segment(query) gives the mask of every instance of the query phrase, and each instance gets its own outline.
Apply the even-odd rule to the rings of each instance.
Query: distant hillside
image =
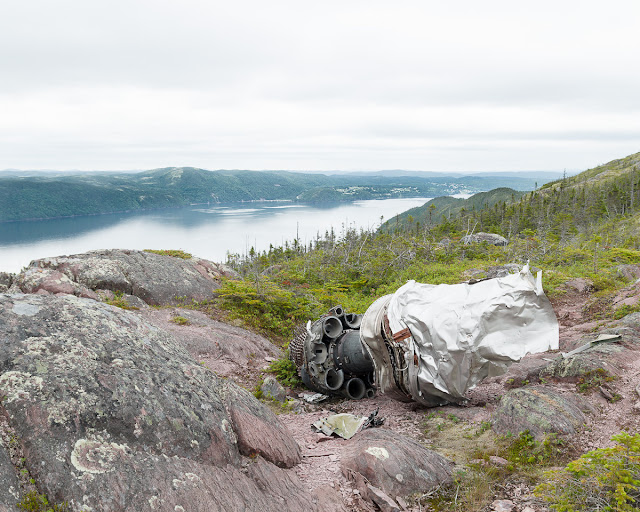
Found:
[[[534,192],[523,193],[502,189],[475,195],[466,202],[450,198],[437,198],[418,208],[409,211],[386,223],[382,228],[388,230],[403,230],[415,228],[418,222],[425,228],[433,228],[443,233],[467,230],[471,225],[475,231],[489,231],[507,236],[536,232],[540,236],[564,240],[579,232],[602,231],[605,236],[614,235],[603,227],[609,221],[615,221],[617,230],[629,222],[619,222],[625,219],[633,221],[635,227],[626,231],[626,236],[640,241],[639,231],[640,219],[640,152],[582,172],[575,176],[563,178],[546,184]]]
[[[427,227],[437,224],[444,218],[450,219],[469,212],[473,212],[492,207],[496,204],[502,202],[512,203],[520,199],[526,193],[503,187],[486,192],[480,192],[466,199],[456,198],[448,196],[438,197],[427,202],[422,206],[411,209],[387,221],[380,229],[384,230],[405,229],[420,225]]]
[[[477,192],[503,185],[531,191],[536,181],[529,178],[467,176],[469,177],[381,176],[308,174],[282,171],[210,171],[188,167],[173,167],[133,173],[129,172],[113,173],[103,172],[40,174],[22,177],[15,171],[0,174],[0,222],[172,207],[180,207],[198,203],[229,203],[266,200],[285,200],[312,203],[352,201],[362,199],[381,199],[407,197],[430,197],[461,192]]]

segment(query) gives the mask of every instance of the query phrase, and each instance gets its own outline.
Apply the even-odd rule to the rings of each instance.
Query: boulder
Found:
[[[615,269],[618,275],[624,279],[628,281],[634,281],[640,278],[640,265],[632,264],[621,264],[623,265],[618,265]]]
[[[622,334],[624,340],[634,343],[640,343],[640,312],[636,312],[626,315],[617,322],[617,329],[612,332]]]
[[[541,354],[529,354],[519,361],[513,364],[508,368],[507,373],[501,376],[493,378],[494,381],[503,383],[505,387],[510,388],[522,387],[523,386],[540,382],[541,371],[548,367],[549,363],[544,358],[549,356],[546,352]]]
[[[584,278],[576,278],[566,282],[564,286],[571,290],[580,294],[587,294],[594,290],[594,285],[592,281],[588,279]]]
[[[261,391],[265,397],[270,398],[276,401],[283,403],[287,401],[287,396],[286,391],[283,386],[279,383],[273,375],[267,375],[264,379],[261,386]]]
[[[578,396],[562,394],[552,388],[545,386],[527,386],[522,388],[512,389],[503,395],[497,408],[492,415],[493,430],[499,434],[505,435],[509,433],[515,435],[528,430],[536,439],[540,440],[550,433],[572,435],[588,421],[585,412],[590,412],[590,406]]]
[[[18,481],[6,447],[3,444],[2,438],[0,436],[0,512],[18,512],[18,508],[15,506],[20,500]]]
[[[155,305],[175,304],[188,300],[202,301],[213,298],[215,289],[220,286],[219,281],[222,276],[234,276],[234,272],[222,265],[198,258],[185,259],[141,251],[113,249],[92,251],[82,254],[35,260],[14,279],[21,292],[29,293],[72,294],[77,296],[98,299],[96,291],[108,290],[137,296],[148,304]]]
[[[360,474],[371,485],[381,490],[391,497],[404,496],[417,492],[427,492],[441,484],[451,482],[451,463],[446,459],[409,438],[382,428],[364,430],[350,440],[341,460],[341,470],[345,476],[357,482]]]
[[[300,461],[300,448],[272,412],[246,391],[197,364],[170,334],[148,323],[137,314],[98,302],[69,295],[0,295],[0,391],[9,422],[19,438],[29,470],[41,490],[53,500],[70,502],[73,511],[122,511],[173,510],[209,511],[248,510],[252,511],[317,510],[313,496],[306,495],[296,475],[277,466],[289,467]]]
[[[504,237],[500,235],[491,233],[480,232],[478,233],[464,236],[461,240],[462,243],[468,245],[474,243],[480,243],[485,242],[492,245],[499,246],[505,246],[508,244],[508,240]]]
[[[14,274],[4,272],[0,272],[0,293],[4,293],[5,292],[11,287],[13,280],[15,276]]]
[[[621,347],[615,344],[601,346],[601,350],[591,349],[566,358],[560,357],[556,358],[540,371],[539,376],[544,379],[560,379],[574,381],[583,376],[598,371],[605,370],[611,375],[618,375],[619,369],[607,360],[605,351],[614,350],[621,350]]]

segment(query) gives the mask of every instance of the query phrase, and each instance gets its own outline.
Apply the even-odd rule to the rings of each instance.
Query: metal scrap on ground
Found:
[[[376,409],[373,413],[368,416],[357,416],[346,413],[331,415],[325,418],[322,418],[312,424],[312,429],[317,432],[321,432],[328,436],[335,434],[345,439],[349,439],[363,429],[367,428],[380,427],[384,422],[384,418],[377,418],[378,410]]]

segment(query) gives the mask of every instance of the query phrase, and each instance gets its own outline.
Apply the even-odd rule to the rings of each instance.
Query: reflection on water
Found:
[[[251,207],[232,205],[217,205],[204,208],[200,205],[185,208],[89,216],[8,223],[0,223],[0,271],[17,272],[30,261],[38,258],[79,253],[94,249],[115,248],[141,249],[152,248],[181,249],[201,257],[215,261],[225,261],[227,253],[247,253],[251,247],[261,250],[268,249],[270,244],[279,245],[298,236],[306,244],[332,228],[339,233],[348,227],[377,228],[380,224],[382,216],[385,220],[408,209],[424,204],[428,198],[360,201],[346,204],[304,205],[286,202],[253,203]]]

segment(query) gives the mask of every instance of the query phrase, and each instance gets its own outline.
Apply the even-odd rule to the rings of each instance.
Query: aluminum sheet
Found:
[[[518,273],[499,278],[481,281],[474,284],[438,285],[422,284],[410,281],[396,291],[388,301],[386,313],[391,331],[394,335],[407,327],[412,335],[400,341],[390,341],[394,348],[403,352],[406,363],[400,383],[413,399],[430,405],[463,401],[466,392],[476,386],[483,378],[504,374],[512,362],[519,360],[527,354],[558,349],[559,337],[558,323],[551,305],[542,288],[540,271],[536,279],[530,273],[527,265]],[[377,377],[383,377],[382,388],[391,387],[387,369],[379,368],[379,363],[376,369]],[[370,332],[362,341],[371,343],[372,337]]]

